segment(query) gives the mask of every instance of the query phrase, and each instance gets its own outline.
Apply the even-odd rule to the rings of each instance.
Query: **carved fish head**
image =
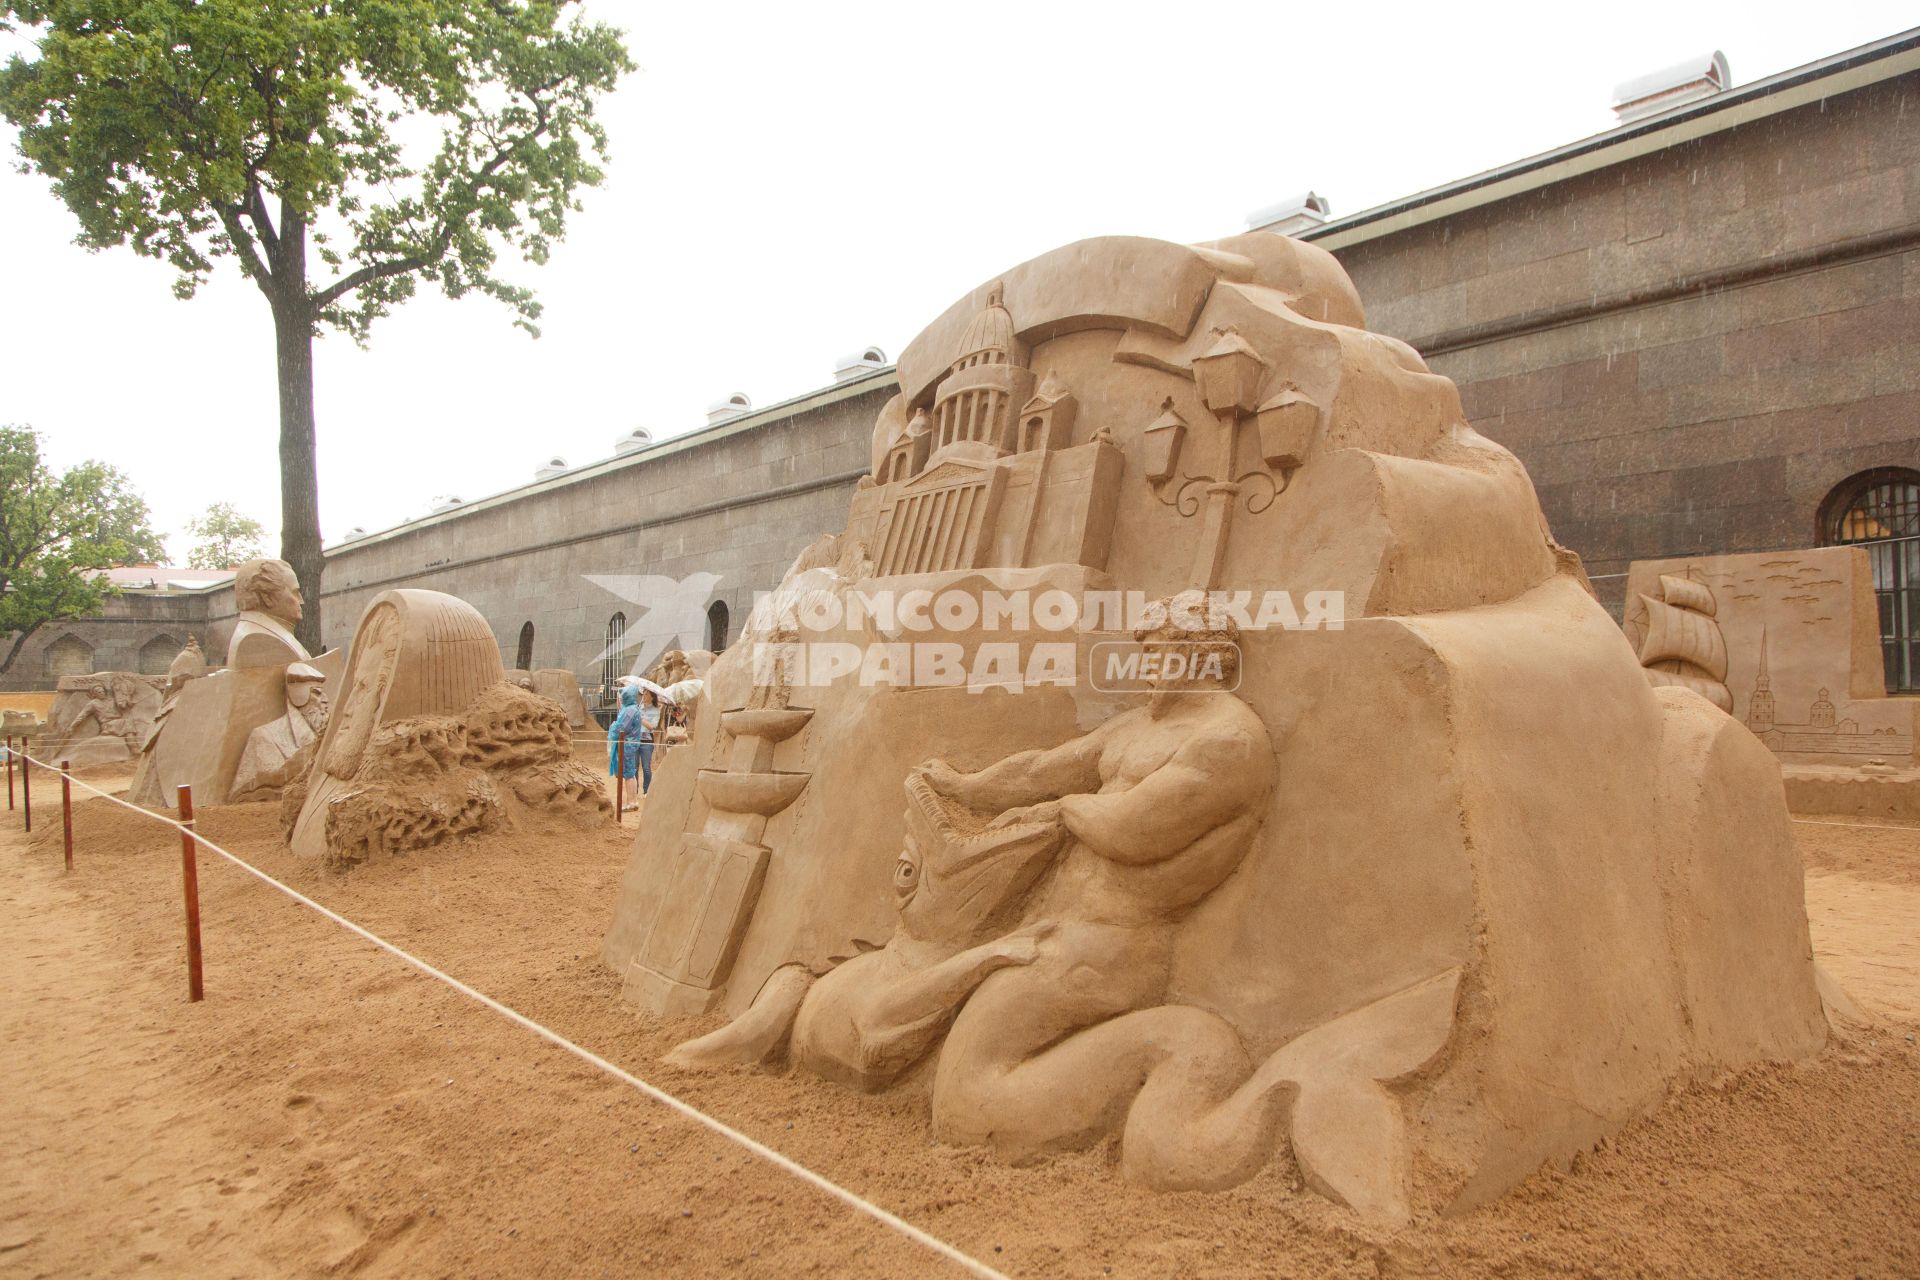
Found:
[[[1020,914],[1028,893],[1065,840],[1065,829],[1057,822],[1023,823],[989,830],[980,817],[937,791],[918,769],[907,777],[907,834],[892,880],[903,932],[919,941],[944,943],[958,950],[1003,933]]]

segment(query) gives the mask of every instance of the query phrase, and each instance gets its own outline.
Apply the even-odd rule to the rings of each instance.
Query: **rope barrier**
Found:
[[[747,1150],[751,1154],[863,1214],[983,1280],[1010,1280],[1006,1275],[918,1227],[598,1055],[415,956],[294,889],[213,842],[192,827],[115,796],[56,769],[81,788],[154,821],[175,828],[250,875],[421,972],[533,1034],[633,1088],[641,1094]],[[46,769],[54,767],[21,751],[20,758]]]
[[[1859,828],[1902,831],[1910,832],[1920,836],[1920,825],[1901,825],[1867,822],[1852,822],[1810,819],[1794,817],[1789,819],[1796,823],[1852,828]]]

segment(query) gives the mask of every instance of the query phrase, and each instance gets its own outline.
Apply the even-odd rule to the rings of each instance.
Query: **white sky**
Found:
[[[333,335],[316,347],[322,529],[331,543],[355,525],[375,530],[424,514],[435,494],[475,498],[523,483],[554,452],[576,465],[611,455],[614,437],[638,424],[664,438],[702,426],[707,403],[740,389],[761,406],[829,384],[835,357],[876,342],[891,356],[955,297],[994,273],[1063,242],[1113,232],[1191,241],[1243,231],[1245,214],[1309,187],[1330,198],[1336,217],[1607,129],[1615,83],[1719,47],[1738,85],[1896,32],[1914,21],[1911,3],[1332,4],[844,4],[638,4],[599,0],[592,12],[626,28],[637,71],[602,106],[613,141],[609,172],[546,267],[510,266],[544,301],[543,338],[530,340],[495,302],[423,294],[376,327],[369,351]],[[188,304],[171,299],[171,270],[123,249],[93,255],[72,245],[74,223],[43,182],[7,168],[0,186],[0,419],[39,426],[58,467],[92,456],[118,464],[145,493],[176,558],[186,553],[185,520],[223,499],[264,521],[277,547],[277,413],[270,323],[263,298],[230,268]]]

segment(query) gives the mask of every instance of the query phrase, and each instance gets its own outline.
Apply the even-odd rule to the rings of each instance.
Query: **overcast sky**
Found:
[[[611,455],[614,438],[637,425],[664,438],[702,426],[706,404],[738,389],[763,406],[829,384],[835,357],[876,342],[891,356],[955,297],[1001,269],[1073,239],[1121,232],[1189,242],[1243,231],[1246,213],[1309,187],[1330,198],[1336,217],[1607,129],[1615,83],[1718,47],[1738,85],[1893,33],[1914,21],[1909,3],[1617,3],[1580,5],[1007,4],[644,4],[599,0],[592,12],[625,28],[637,70],[602,106],[613,144],[609,173],[546,266],[510,269],[545,302],[544,337],[532,341],[497,303],[422,295],[376,327],[370,350],[331,335],[316,350],[322,528],[329,542],[422,515],[440,493],[473,499],[524,483],[551,453],[577,465]],[[74,223],[40,177],[0,173],[0,421],[30,422],[46,434],[56,466],[95,456],[119,465],[145,493],[177,559],[186,553],[185,521],[215,501],[231,501],[278,533],[277,415],[270,320],[262,297],[230,270],[186,304],[171,299],[169,269],[124,249],[92,254],[73,246]]]

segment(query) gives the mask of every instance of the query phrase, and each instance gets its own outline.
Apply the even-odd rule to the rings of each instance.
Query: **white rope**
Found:
[[[1852,822],[1798,818],[1790,818],[1793,822],[1812,825],[1824,825],[1838,827],[1875,829],[1911,832],[1920,838],[1920,825],[1913,826],[1866,822]]]
[[[657,1102],[741,1146],[749,1152],[985,1280],[1010,1280],[1003,1273],[715,1118],[429,964],[281,882],[214,843],[188,825],[128,802],[66,773],[73,784],[153,820],[193,834],[198,845],[212,851],[244,871],[425,974],[628,1085]],[[65,771],[36,760],[32,761],[57,774]],[[34,760],[22,751],[21,759]]]

